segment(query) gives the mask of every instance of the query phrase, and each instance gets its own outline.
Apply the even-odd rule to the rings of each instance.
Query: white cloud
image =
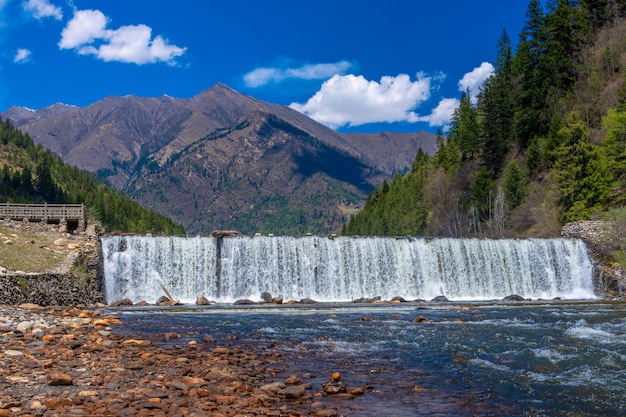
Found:
[[[479,93],[480,88],[486,79],[490,77],[493,73],[495,69],[492,64],[487,62],[483,62],[480,66],[475,68],[471,71],[465,74],[459,82],[459,91],[465,92],[469,89],[471,98],[475,99]]]
[[[445,126],[449,124],[455,109],[459,106],[460,102],[458,99],[452,98],[442,98],[436,108],[432,111],[430,115],[421,117],[419,121],[427,122],[431,126]]]
[[[287,79],[301,79],[306,80],[323,79],[327,79],[337,74],[342,74],[353,66],[351,63],[345,60],[334,63],[329,63],[309,64],[296,68],[262,67],[254,70],[244,75],[244,82],[246,86],[254,88],[273,83],[278,83]]]
[[[21,48],[19,48],[16,53],[13,60],[14,63],[25,63],[29,61],[31,56],[31,51],[27,49]]]
[[[93,55],[104,61],[116,61],[141,65],[146,63],[165,62],[173,64],[176,57],[182,56],[187,49],[170,44],[160,34],[152,39],[152,29],[144,24],[123,26],[115,30],[107,29],[109,20],[100,10],[81,10],[75,12],[74,16],[62,31],[62,37],[58,44],[61,49],[75,49],[81,55]]]
[[[106,27],[108,20],[104,14],[98,10],[83,10],[76,11],[73,17],[67,24],[61,34],[61,40],[58,44],[61,49],[74,49],[93,42],[97,39],[103,39],[106,35]]]
[[[47,17],[52,17],[58,20],[62,20],[63,14],[61,8],[53,5],[47,0],[29,0],[23,3],[24,10],[30,12],[35,18],[40,19]]]
[[[317,121],[333,128],[349,125],[356,126],[369,123],[384,122],[414,122],[419,121],[419,116],[412,110],[430,97],[431,78],[418,72],[416,81],[412,81],[408,75],[402,74],[395,76],[383,76],[379,82],[366,80],[363,76],[350,75],[335,75],[323,83],[320,90],[304,104],[292,103],[290,107],[307,115]]]

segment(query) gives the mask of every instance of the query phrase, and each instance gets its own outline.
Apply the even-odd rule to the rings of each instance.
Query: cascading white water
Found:
[[[563,239],[486,240],[482,239],[343,237],[332,239],[321,237],[264,237],[244,238],[115,236],[102,238],[103,248],[106,298],[108,302],[128,298],[135,302],[142,300],[153,302],[163,294],[162,284],[181,302],[193,303],[199,294],[218,302],[230,302],[243,298],[258,300],[263,291],[287,300],[309,298],[319,301],[348,301],[363,297],[381,296],[384,300],[398,296],[408,299],[430,299],[439,295],[458,300],[496,299],[513,294],[531,298],[595,298],[592,280],[593,266],[584,244],[580,240]]]

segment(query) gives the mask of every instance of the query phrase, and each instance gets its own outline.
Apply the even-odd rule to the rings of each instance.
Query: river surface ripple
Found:
[[[453,303],[388,306],[321,305],[293,308],[218,307],[170,309],[115,309],[125,323],[122,331],[135,336],[153,337],[170,331],[183,336],[167,343],[181,345],[196,339],[200,348],[210,349],[218,345],[244,345],[256,350],[271,349],[281,353],[286,368],[282,377],[292,374],[304,375],[310,373],[314,392],[318,392],[332,371],[340,371],[347,385],[366,387],[365,395],[354,400],[334,403],[344,415],[355,416],[615,416],[626,415],[626,303],[596,301],[592,302],[538,302],[527,304],[471,303]],[[217,342],[208,344],[201,342],[205,336],[212,336]],[[415,322],[422,315],[427,321]]]

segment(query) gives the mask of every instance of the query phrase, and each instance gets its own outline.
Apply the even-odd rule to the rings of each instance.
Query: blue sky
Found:
[[[528,0],[391,0],[383,1],[353,0],[250,1],[242,0],[203,1],[189,0],[0,0],[0,112],[16,105],[37,109],[59,102],[83,107],[110,95],[159,96],[165,94],[179,98],[189,98],[218,82],[258,99],[290,106],[331,127],[343,131],[433,131],[446,125],[462,91],[468,87],[474,91],[491,71],[498,40],[505,28],[515,47],[528,4]]]

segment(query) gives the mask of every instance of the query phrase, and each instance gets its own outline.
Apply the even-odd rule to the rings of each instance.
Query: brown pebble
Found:
[[[73,383],[73,377],[69,375],[61,373],[52,373],[47,375],[47,384],[51,386],[63,386],[72,385]]]
[[[304,382],[296,375],[292,375],[285,380],[285,385],[289,386],[294,385],[300,385]]]

